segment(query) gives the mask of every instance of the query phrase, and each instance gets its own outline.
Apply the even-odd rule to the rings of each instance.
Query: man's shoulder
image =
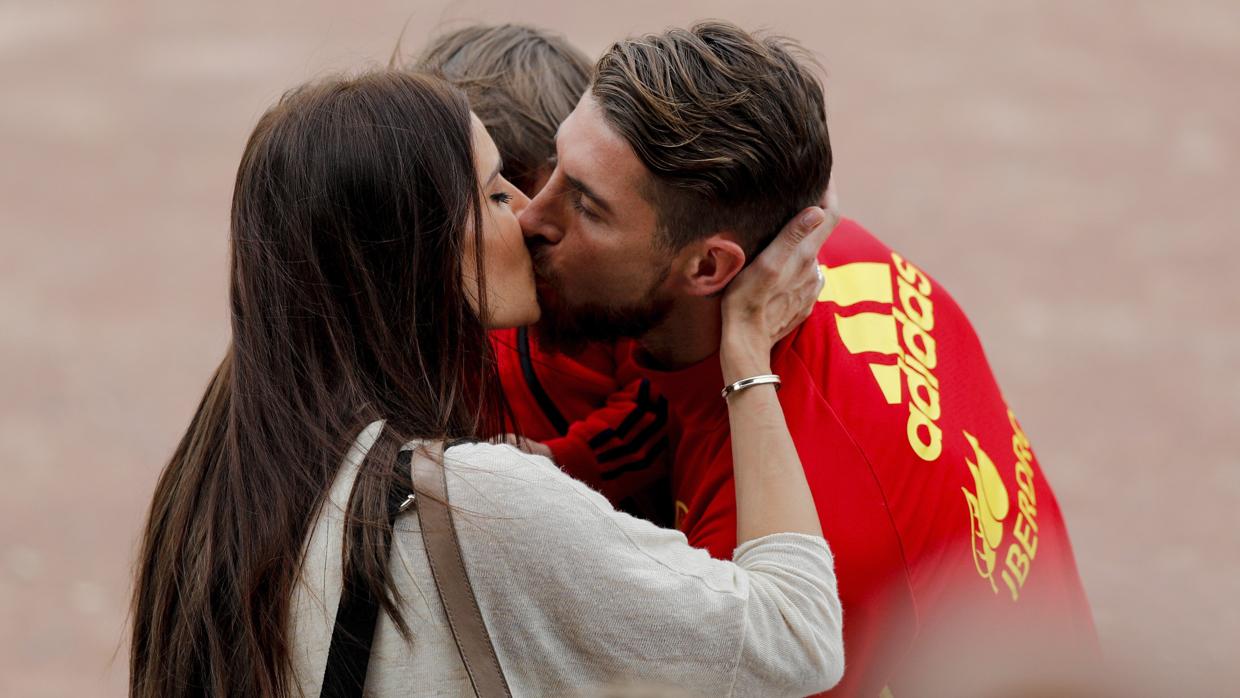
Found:
[[[863,261],[883,261],[889,259],[893,250],[869,230],[855,220],[843,218],[828,238],[819,255],[820,262],[829,265]]]
[[[896,297],[896,274],[893,270],[893,258],[903,260],[892,249],[859,223],[851,219],[842,219],[820,251],[818,259],[825,283],[811,315],[775,355],[777,363],[795,358],[823,368],[821,361],[841,339],[840,331],[856,325],[868,337],[873,338],[874,331],[884,329],[881,316],[890,316],[892,304]],[[842,322],[849,327],[839,328],[842,318],[858,318]]]
[[[910,405],[921,407],[932,423],[943,408],[941,376],[945,371],[961,379],[948,384],[952,396],[974,395],[982,388],[997,393],[982,347],[966,315],[934,278],[855,222],[845,219],[834,232],[818,257],[826,282],[811,316],[782,349],[823,390],[823,396],[837,401],[846,424],[869,427],[879,423],[902,424],[910,418]]]
[[[856,221],[843,218],[821,250],[819,260],[825,283],[813,313],[793,342],[802,353],[819,349],[823,336],[835,336],[852,354],[895,353],[892,332],[893,322],[902,327],[908,319],[917,324],[933,323],[930,314],[972,335],[971,323],[947,290],[929,272],[894,249]]]
[[[900,252],[889,245],[868,229],[852,219],[842,219],[819,252],[819,263],[829,270],[848,272],[850,277],[867,276],[864,266],[855,268],[848,265],[885,265],[889,276],[904,278],[913,282],[918,282],[917,275],[932,280],[931,275]],[[884,299],[890,294],[874,289],[878,299]],[[837,286],[843,281],[853,281],[853,278],[846,279],[836,278]],[[832,290],[829,283],[823,294],[831,294]],[[824,300],[833,296],[824,296]]]

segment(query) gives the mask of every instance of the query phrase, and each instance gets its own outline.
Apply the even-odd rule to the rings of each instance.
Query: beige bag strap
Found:
[[[411,460],[412,481],[417,494],[415,503],[423,539],[433,577],[453,635],[475,693],[481,698],[510,697],[511,693],[484,622],[466,569],[448,501],[445,469],[442,464],[442,444],[437,443],[415,448]]]

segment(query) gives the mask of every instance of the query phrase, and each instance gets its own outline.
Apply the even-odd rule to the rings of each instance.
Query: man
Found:
[[[843,222],[819,255],[828,282],[812,318],[774,350],[773,367],[783,380],[780,397],[815,497],[825,534],[836,555],[849,661],[840,694],[925,693],[995,671],[1045,670],[1076,646],[1093,648],[1093,625],[1058,506],[1020,425],[1003,400],[971,325],[941,285],[853,222]],[[669,403],[674,443],[672,475],[676,523],[692,543],[728,558],[736,541],[726,405],[719,395],[719,294],[793,213],[821,199],[832,161],[819,83],[785,40],[756,38],[727,24],[708,23],[613,45],[601,58],[590,90],[558,130],[556,169],[521,217],[540,277],[541,339],[551,345],[635,338],[638,370]]]
[[[512,430],[521,435],[522,446],[551,457],[571,474],[603,493],[619,508],[669,526],[673,509],[667,477],[670,470],[667,401],[651,392],[650,382],[640,375],[632,360],[632,339],[578,345],[572,353],[543,350],[537,327],[492,332],[504,393],[518,419]],[[438,73],[467,93],[473,110],[486,125],[500,152],[504,176],[533,198],[551,176],[555,159],[555,132],[588,88],[592,68],[586,56],[559,35],[527,26],[504,24],[494,26],[470,25],[435,38],[409,67]]]

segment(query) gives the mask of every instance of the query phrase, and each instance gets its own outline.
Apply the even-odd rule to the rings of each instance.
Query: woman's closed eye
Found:
[[[500,204],[510,204],[514,196],[506,192],[499,192],[489,197],[494,201]]]

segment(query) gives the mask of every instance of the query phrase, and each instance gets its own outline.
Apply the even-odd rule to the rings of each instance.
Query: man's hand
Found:
[[[776,342],[789,334],[811,314],[825,281],[819,270],[817,258],[820,249],[840,220],[837,194],[832,181],[824,195],[821,207],[810,207],[802,211],[784,227],[772,242],[753,262],[732,281],[724,295],[723,304],[725,340],[755,346],[766,342],[766,352]]]
[[[544,456],[550,459],[554,460],[552,450],[544,444],[509,432],[501,437],[501,442],[515,447],[522,451],[534,455]]]

